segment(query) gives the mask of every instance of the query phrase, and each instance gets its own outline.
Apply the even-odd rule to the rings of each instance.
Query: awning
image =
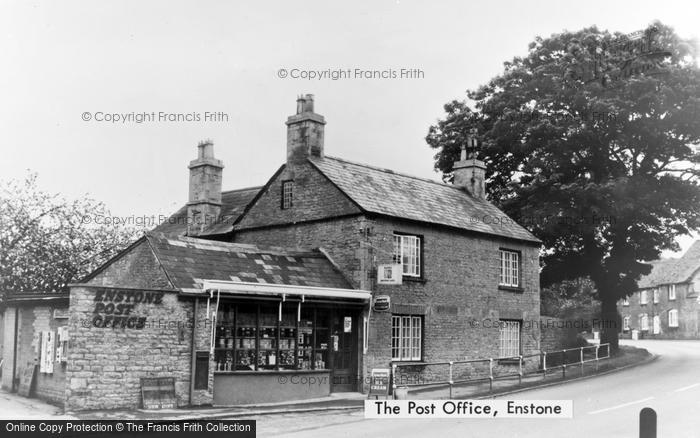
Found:
[[[315,299],[320,298],[328,300],[357,300],[365,302],[371,300],[371,292],[362,290],[330,288],[290,285],[285,285],[266,283],[259,283],[213,280],[203,280],[202,291],[198,291],[200,296],[204,292],[218,292],[224,294],[258,296],[270,296],[279,297],[283,300],[287,298],[299,298],[303,300],[307,298]]]

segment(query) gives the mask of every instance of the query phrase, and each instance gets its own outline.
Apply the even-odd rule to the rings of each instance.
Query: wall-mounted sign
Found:
[[[344,319],[344,332],[346,333],[350,333],[352,330],[352,318],[349,316],[345,316]]]
[[[20,381],[18,390],[18,394],[25,397],[29,397],[32,392],[34,379],[36,368],[35,364],[33,362],[29,362],[20,377]]]
[[[163,302],[164,292],[149,292],[118,290],[97,291],[94,298],[95,306],[92,321],[93,326],[99,328],[117,328],[144,329],[146,322],[146,317],[132,314],[137,305],[145,304],[156,305],[162,305]]]
[[[175,394],[175,378],[160,378],[141,378],[142,399],[143,409],[173,409],[177,407],[177,400]]]
[[[54,350],[55,336],[53,331],[41,331],[40,354],[40,373],[53,373],[54,361]]]
[[[385,312],[390,310],[390,297],[386,295],[379,295],[374,298],[373,307],[374,312]]]
[[[375,396],[381,396],[388,397],[389,393],[390,379],[390,369],[371,369],[370,388],[368,397]]]
[[[333,346],[333,351],[336,352],[339,350],[339,336],[335,335],[332,336]]]
[[[387,264],[383,265],[378,265],[377,276],[377,283],[383,285],[398,285],[402,284],[402,280],[403,272],[401,264]]]

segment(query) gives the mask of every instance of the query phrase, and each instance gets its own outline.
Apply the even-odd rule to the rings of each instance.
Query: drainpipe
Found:
[[[15,392],[17,390],[16,385],[17,363],[17,357],[18,335],[18,330],[19,308],[15,306],[14,336],[13,357],[12,382],[12,392]]]
[[[198,308],[199,299],[196,296],[194,299],[194,307],[193,322],[191,342],[191,371],[190,382],[189,401],[189,405],[192,406],[193,404],[193,397],[195,382],[196,353],[196,348],[195,338],[197,322]]]

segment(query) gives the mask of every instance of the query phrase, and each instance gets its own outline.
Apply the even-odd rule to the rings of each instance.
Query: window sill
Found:
[[[524,293],[524,289],[521,287],[515,287],[511,286],[499,285],[498,288],[500,290],[511,292],[520,293]]]
[[[417,366],[425,366],[428,364],[427,363],[423,361],[411,360],[404,360],[392,359],[391,361],[392,365],[394,364],[398,365]]]
[[[420,283],[425,284],[427,280],[425,278],[421,277],[405,276],[406,275],[402,276],[402,282],[409,282]]]

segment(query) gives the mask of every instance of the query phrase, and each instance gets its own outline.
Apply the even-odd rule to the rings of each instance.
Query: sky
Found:
[[[0,133],[0,179],[23,179],[29,170],[38,173],[40,188],[74,199],[86,195],[106,203],[115,217],[169,215],[187,201],[189,160],[195,159],[198,141],[213,139],[216,156],[224,162],[223,189],[262,185],[284,163],[286,151],[286,118],[294,113],[298,94],[314,93],[316,112],[326,117],[325,154],[439,180],[433,168],[433,154],[424,139],[430,126],[444,115],[443,105],[454,99],[465,99],[465,90],[476,88],[503,71],[503,62],[526,54],[528,43],[536,37],[591,26],[627,33],[643,29],[656,18],[673,27],[682,38],[700,37],[700,3],[696,1],[587,1],[583,2],[459,1],[270,1],[248,2],[218,1],[0,1]],[[351,76],[337,79],[300,77],[315,72],[350,70]],[[382,71],[386,77],[356,77],[355,71]],[[152,121],[135,122],[142,114],[154,116]],[[679,240],[685,250],[692,238]],[[191,119],[170,122],[171,116]]]

